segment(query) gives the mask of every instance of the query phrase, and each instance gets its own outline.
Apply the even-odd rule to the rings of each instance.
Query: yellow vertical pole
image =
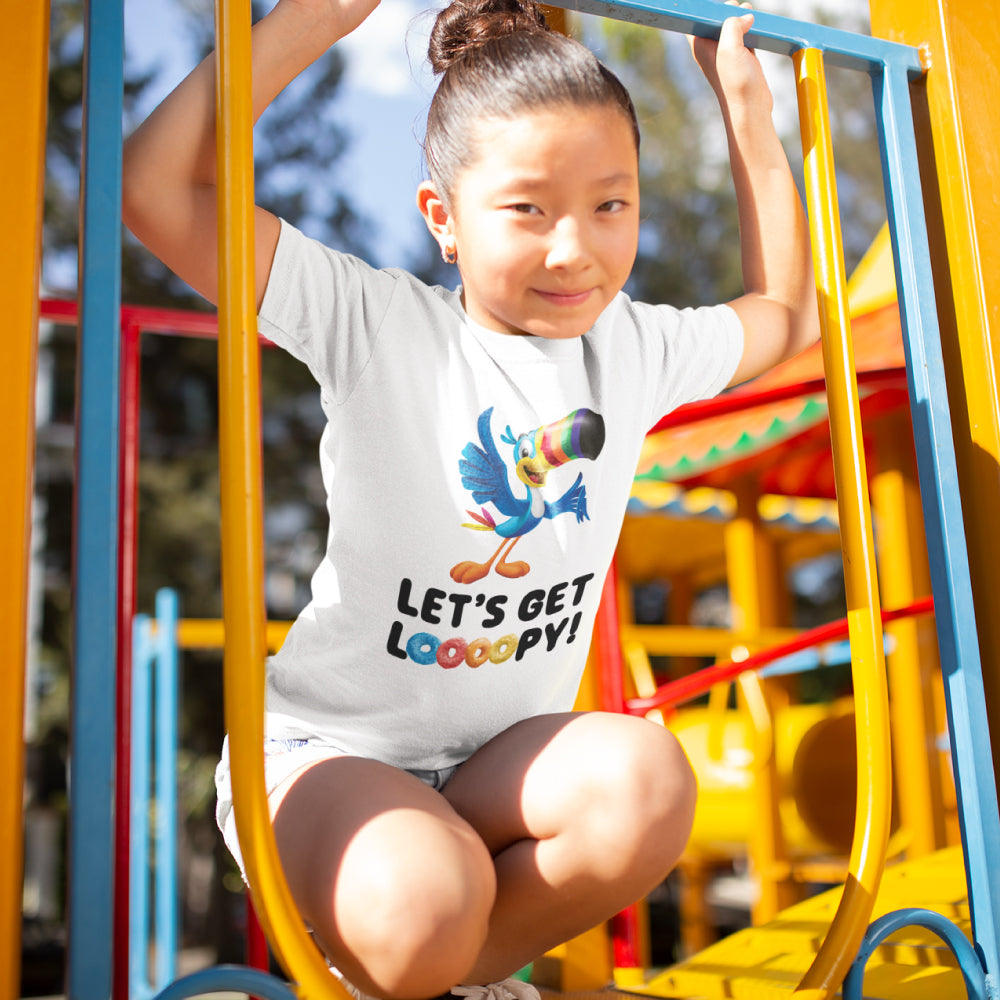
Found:
[[[19,996],[23,859],[23,746],[28,594],[35,439],[34,395],[37,359],[38,294],[41,253],[47,101],[49,4],[44,0],[10,5],[5,11],[5,52],[0,64],[0,130],[8,153],[0,158],[0,216],[4,221],[4,238],[0,242],[0,310],[8,330],[0,373],[0,420],[6,443],[5,478],[0,511],[0,657],[5,673],[4,696],[0,701],[0,828],[6,832],[8,846],[0,855],[0,1000],[12,1000]]]
[[[737,510],[735,517],[725,525],[724,538],[731,613],[731,629],[755,634],[764,627],[777,624],[778,593],[774,547],[762,528],[757,508],[759,492],[753,482],[744,481],[736,485]],[[751,865],[758,880],[759,894],[752,911],[753,923],[764,924],[799,897],[790,876],[780,818],[780,786],[773,744],[773,729],[768,725],[759,730],[754,749],[753,794],[753,832],[748,848]],[[787,700],[784,690],[778,685],[762,682],[757,690],[764,713],[772,719]]]
[[[933,271],[964,518],[996,773],[1000,775],[1000,619],[995,610],[1000,573],[995,554],[1000,551],[1000,429],[998,373],[1000,366],[1000,338],[993,331],[1000,316],[1000,271],[992,264],[1000,258],[1000,204],[996,196],[996,178],[1000,172],[1000,123],[993,103],[1000,84],[996,54],[1000,48],[1000,26],[992,0],[870,0],[873,35],[924,47],[931,67],[924,79],[912,87]]]
[[[855,700],[858,753],[858,776],[855,829],[844,893],[823,945],[799,986],[798,996],[831,997],[839,986],[863,938],[884,867],[891,812],[891,775],[887,697],[873,536],[859,404],[849,320],[839,212],[822,52],[805,48],[794,55],[810,229],[819,303],[845,578]]]
[[[907,852],[910,857],[924,856],[945,845],[945,821],[936,746],[937,727],[933,686],[941,671],[933,619],[922,618],[893,621],[885,631],[891,639],[891,652],[887,657],[893,739],[894,773],[902,825],[908,833]],[[879,579],[883,603],[889,607],[903,606],[930,593],[930,578],[911,432],[907,415],[900,413],[881,421],[876,434],[880,469],[872,478],[873,508],[879,528],[876,537],[880,570]]]
[[[251,32],[250,0],[219,0],[216,11],[218,160],[220,436],[225,647],[224,654],[225,720],[230,739],[234,801],[238,835],[249,881],[258,906],[258,915],[275,952],[302,997],[348,998],[307,933],[282,872],[268,810],[263,765],[264,663],[267,649],[263,578],[262,466],[260,448],[260,380],[254,278]]]

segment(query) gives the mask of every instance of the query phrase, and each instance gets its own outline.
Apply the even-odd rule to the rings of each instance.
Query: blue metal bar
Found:
[[[112,993],[113,883],[115,752],[119,382],[120,230],[123,75],[123,12],[121,0],[88,0],[85,15],[83,162],[81,189],[80,333],[78,350],[76,511],[74,537],[75,584],[69,864],[71,881],[68,909],[68,995],[71,1000],[105,1000]]]
[[[245,993],[263,1000],[297,1000],[297,995],[286,983],[267,973],[241,966],[223,965],[197,972],[178,980],[157,995],[155,1000],[181,1000],[206,994],[224,992]]]
[[[164,588],[156,594],[155,687],[155,765],[156,769],[155,856],[155,895],[156,989],[164,989],[176,976],[176,956],[178,943],[177,826],[178,821],[176,784],[177,776],[176,770],[178,722],[178,688],[176,631],[178,599],[175,591]]]
[[[863,980],[865,967],[870,957],[885,938],[899,930],[909,926],[920,926],[932,931],[942,938],[957,959],[964,979],[969,1000],[986,1000],[987,992],[986,979],[977,954],[962,931],[951,920],[936,912],[922,909],[908,908],[886,914],[871,924],[867,931],[857,956],[844,981],[842,995],[844,1000],[863,1000]]]
[[[825,64],[866,71],[877,71],[884,65],[892,65],[904,70],[913,79],[923,74],[918,48],[820,25],[807,23],[760,11],[754,11],[754,24],[746,42],[759,49],[786,55],[803,48],[816,48],[823,51]],[[581,12],[658,28],[709,37],[717,37],[722,21],[743,12],[713,0],[560,0],[560,6]]]
[[[995,780],[951,420],[934,295],[928,240],[919,183],[919,168],[907,77],[889,70],[873,79],[905,352],[913,429],[925,523],[955,779],[957,788],[974,940],[987,970],[995,977],[1000,971],[997,934],[1000,924],[1000,828]]]
[[[133,655],[131,720],[130,841],[129,867],[130,871],[129,932],[129,996],[135,1000],[143,1000],[153,992],[149,981],[148,956],[150,930],[149,837],[151,724],[152,720],[152,692],[150,674],[153,657],[152,625],[148,615],[136,615],[133,625]]]

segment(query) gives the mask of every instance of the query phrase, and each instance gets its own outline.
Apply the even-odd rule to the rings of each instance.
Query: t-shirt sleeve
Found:
[[[358,258],[330,249],[283,221],[259,316],[259,332],[307,365],[321,386],[338,402],[348,397],[371,357],[381,324],[399,281],[394,272],[377,270]]]
[[[658,376],[653,388],[651,417],[654,422],[667,413],[688,402],[712,397],[722,391],[732,378],[742,357],[744,342],[743,329],[737,313],[727,305],[678,310],[668,306],[655,306],[642,303],[631,303],[642,333],[653,356],[661,360],[650,373]]]

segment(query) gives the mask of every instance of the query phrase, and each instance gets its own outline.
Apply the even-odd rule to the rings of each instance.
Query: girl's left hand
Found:
[[[753,50],[745,46],[744,39],[753,24],[754,14],[749,13],[727,18],[722,25],[718,41],[689,35],[692,52],[702,71],[723,105],[759,106],[770,112],[773,106],[773,99],[759,62]],[[728,5],[751,9],[751,3],[727,0]]]

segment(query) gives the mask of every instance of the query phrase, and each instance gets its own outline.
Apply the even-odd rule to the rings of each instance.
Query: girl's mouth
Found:
[[[588,288],[581,291],[573,292],[559,292],[547,291],[539,289],[535,290],[538,295],[546,301],[557,306],[570,307],[579,305],[585,302],[590,296],[594,289]]]

